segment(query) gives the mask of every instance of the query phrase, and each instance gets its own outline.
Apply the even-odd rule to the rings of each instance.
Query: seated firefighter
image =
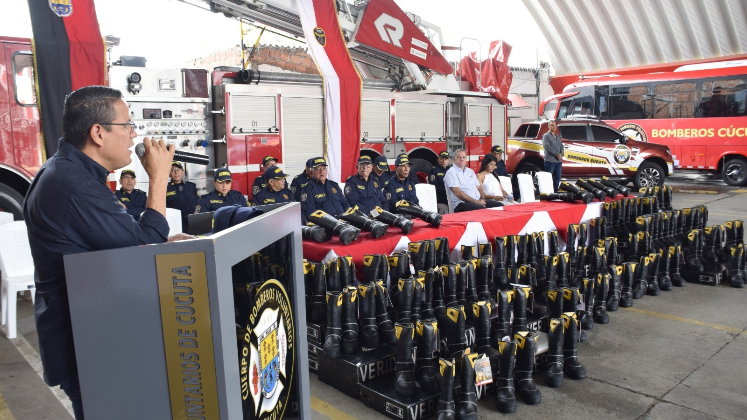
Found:
[[[201,197],[197,203],[195,213],[203,213],[213,211],[226,206],[237,205],[243,207],[249,207],[246,198],[238,191],[231,189],[232,181],[231,174],[229,170],[225,168],[217,168],[214,174],[214,182],[215,190]]]
[[[283,172],[281,168],[275,166],[267,169],[263,175],[267,183],[267,186],[254,195],[253,200],[254,205],[259,205],[279,203],[285,203],[294,201],[292,193],[286,186],[286,178],[289,176]]]
[[[389,205],[389,210],[397,214],[396,203],[402,200],[405,200],[413,204],[419,205],[419,201],[416,194],[415,182],[410,176],[410,166],[409,157],[402,155],[395,160],[396,171],[384,185],[384,193]]]
[[[147,201],[147,193],[135,188],[136,182],[136,173],[131,169],[126,169],[121,172],[120,179],[121,188],[115,192],[115,195],[125,209],[127,213],[133,216],[134,220],[138,221],[142,212],[145,210]]]
[[[350,206],[342,190],[337,182],[327,179],[327,163],[325,158],[321,157],[313,158],[312,165],[312,179],[306,186],[302,188],[299,196],[302,207],[302,217],[305,222],[310,215],[319,209],[330,215],[336,217],[345,212]]]
[[[253,182],[252,189],[252,195],[256,195],[259,191],[267,187],[267,182],[265,178],[265,173],[269,168],[277,165],[277,159],[271,156],[265,156],[262,161],[261,171],[263,171],[261,175],[257,176]]]
[[[349,177],[346,181],[344,194],[350,206],[357,206],[359,210],[365,214],[370,214],[370,212],[378,206],[388,211],[389,206],[383,195],[382,190],[383,185],[379,183],[378,179],[372,176],[373,163],[370,157],[364,155],[359,158],[357,166],[358,173]]]

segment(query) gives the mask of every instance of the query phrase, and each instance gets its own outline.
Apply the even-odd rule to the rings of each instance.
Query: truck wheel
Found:
[[[417,178],[419,183],[426,183],[429,175],[433,167],[431,163],[423,159],[415,158],[410,160],[410,176],[413,177],[413,176]]]
[[[13,213],[15,221],[23,220],[23,203],[24,197],[16,191],[6,185],[0,184],[0,211]]]
[[[539,189],[536,174],[544,169],[533,163],[525,163],[521,164],[512,176],[512,185],[513,189],[514,199],[518,201],[519,198],[521,198],[519,189],[518,184],[518,174],[527,174],[531,175],[533,181],[534,187],[535,198],[539,198]]]
[[[723,166],[721,175],[723,180],[727,185],[734,186],[742,186],[747,184],[747,162],[741,158],[735,158],[727,161]]]
[[[639,167],[634,177],[633,181],[636,189],[654,187],[663,185],[665,180],[665,173],[661,166],[653,162],[643,162]]]

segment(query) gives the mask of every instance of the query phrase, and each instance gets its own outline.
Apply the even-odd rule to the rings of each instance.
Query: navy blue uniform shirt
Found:
[[[257,194],[263,189],[267,187],[267,182],[265,178],[264,174],[257,176],[253,182],[252,189],[252,194],[253,196]]]
[[[357,205],[363,213],[368,214],[378,205],[384,210],[388,210],[389,206],[382,192],[383,185],[379,183],[379,180],[370,175],[367,181],[362,178],[358,173],[348,178],[345,185],[345,196],[351,207]]]
[[[197,203],[195,213],[202,213],[214,211],[222,207],[236,205],[248,207],[247,201],[241,193],[235,190],[229,190],[226,196],[216,191],[213,191],[207,194],[203,195]]]
[[[306,175],[305,171],[300,174],[294,177],[291,183],[290,190],[292,191],[293,195],[295,201],[300,201],[300,197],[301,189],[307,185],[311,180],[312,178]]]
[[[397,214],[396,203],[401,200],[406,200],[414,204],[419,205],[418,199],[416,195],[415,183],[411,177],[407,177],[404,181],[399,180],[398,176],[394,175],[386,182],[384,189],[385,198],[389,201],[389,211]]]
[[[35,304],[35,317],[45,381],[50,387],[78,376],[63,259],[64,255],[164,242],[168,239],[169,228],[166,218],[154,209],[145,209],[138,223],[125,210],[106,182],[109,171],[72,145],[62,140],[57,151],[38,172],[29,189],[24,205],[24,216],[27,227],[31,252],[36,269],[35,278],[36,291]],[[133,282],[152,280],[133,278]]]
[[[346,211],[350,206],[341,189],[338,183],[327,179],[324,185],[318,181],[312,180],[301,190],[300,199],[302,206],[302,217],[305,222],[308,216],[316,210],[322,210],[330,215],[336,217]]]
[[[387,180],[388,181],[392,175],[392,173],[388,171],[386,171],[379,175],[377,176],[376,174],[372,172],[371,176],[375,178],[382,187],[382,189],[385,184]]]
[[[451,166],[444,168],[438,165],[436,165],[431,171],[428,178],[429,184],[435,185],[437,196],[437,202],[441,204],[448,204],[444,181],[444,176]]]
[[[497,162],[497,165],[493,172],[496,176],[508,176],[508,175],[505,162],[502,158],[501,160]]]
[[[258,194],[254,195],[253,200],[254,205],[259,205],[279,203],[285,203],[294,201],[292,192],[288,189],[284,188],[278,191],[274,191],[269,187],[260,190]]]
[[[183,232],[188,232],[187,217],[195,212],[195,207],[199,197],[197,193],[196,185],[194,183],[182,180],[180,183],[169,182],[167,186],[166,207],[180,210],[182,215],[182,226]]]
[[[139,220],[141,213],[145,210],[147,201],[147,194],[139,189],[135,189],[130,193],[126,192],[121,188],[115,192],[115,195],[119,200],[123,204],[127,207],[126,212],[131,215],[136,221]]]

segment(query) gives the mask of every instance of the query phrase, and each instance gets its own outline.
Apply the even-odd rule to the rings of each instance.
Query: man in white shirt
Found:
[[[451,202],[454,212],[461,212],[481,209],[486,208],[500,207],[504,204],[494,200],[486,200],[485,195],[479,182],[473,170],[467,167],[467,156],[465,151],[461,149],[454,154],[454,164],[447,172],[444,178],[445,185],[451,192]]]

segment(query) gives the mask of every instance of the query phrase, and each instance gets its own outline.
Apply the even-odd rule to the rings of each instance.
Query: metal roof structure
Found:
[[[747,0],[522,0],[542,32],[554,67],[559,75],[609,69],[614,69],[747,54]]]

